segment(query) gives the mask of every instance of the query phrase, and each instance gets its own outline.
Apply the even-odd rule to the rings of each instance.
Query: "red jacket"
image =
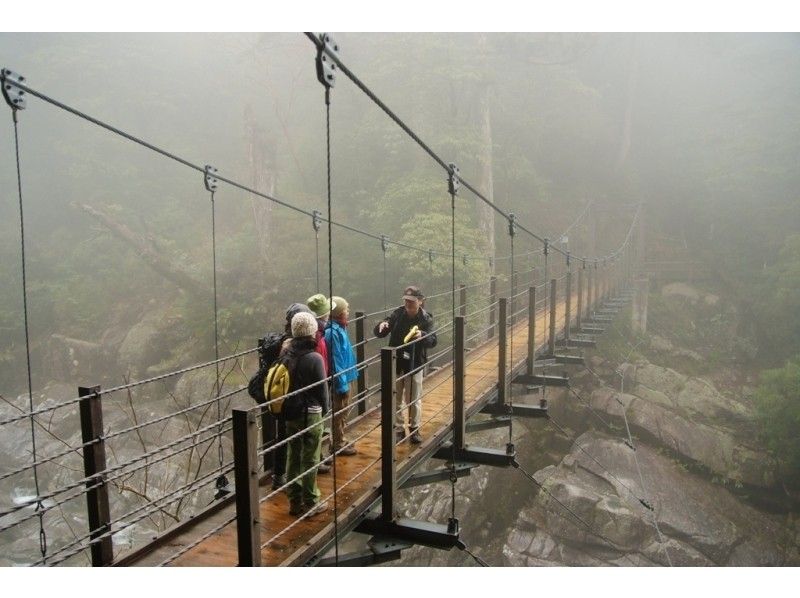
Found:
[[[329,367],[327,345],[325,340],[324,335],[322,330],[318,330],[316,334],[316,340],[317,342],[316,351],[323,359],[325,374],[326,378],[328,375],[328,371]]]

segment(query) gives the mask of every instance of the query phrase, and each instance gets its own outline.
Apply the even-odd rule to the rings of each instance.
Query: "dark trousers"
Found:
[[[274,461],[274,476],[283,476],[286,472],[287,450],[287,444],[283,444],[275,450]],[[277,429],[276,442],[284,441],[287,436],[286,422],[283,417],[276,418]]]

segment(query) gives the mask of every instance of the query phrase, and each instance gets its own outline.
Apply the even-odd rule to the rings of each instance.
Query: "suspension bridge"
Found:
[[[465,523],[456,518],[457,480],[478,466],[519,467],[512,438],[515,418],[548,419],[547,388],[570,386],[567,374],[550,372],[584,365],[582,354],[633,295],[631,282],[644,270],[642,205],[626,206],[629,227],[614,250],[604,255],[573,256],[564,243],[553,243],[476,190],[453,163],[446,162],[347,67],[330,35],[307,34],[316,52],[317,75],[325,94],[328,163],[327,216],[318,210],[309,211],[223,175],[214,166],[198,164],[115,127],[39,91],[11,69],[2,69],[2,90],[13,117],[17,165],[24,317],[28,378],[28,409],[0,420],[0,427],[19,425],[30,427],[31,460],[0,475],[0,481],[33,479],[35,496],[0,506],[0,540],[38,533],[41,556],[31,565],[77,564],[88,560],[93,566],[216,565],[364,565],[399,558],[403,550],[417,544],[448,550],[464,549],[485,565],[459,537]],[[35,402],[30,372],[30,342],[26,271],[24,206],[19,143],[21,115],[32,97],[199,173],[210,198],[214,296],[215,358],[211,361],[110,388],[80,387],[72,400]],[[359,446],[356,456],[331,455],[332,475],[318,477],[326,510],[317,516],[290,517],[283,487],[272,487],[275,451],[288,440],[277,441],[275,422],[264,405],[230,409],[231,399],[242,395],[247,385],[227,388],[222,371],[232,363],[253,370],[257,346],[229,355],[220,355],[216,271],[215,192],[225,184],[309,217],[317,233],[327,223],[330,296],[337,290],[332,276],[333,228],[379,241],[383,254],[390,245],[433,259],[449,259],[452,273],[450,288],[429,294],[426,308],[437,314],[436,333],[452,340],[439,347],[425,367],[423,443],[417,446],[395,436],[395,425],[404,415],[397,409],[395,361],[402,347],[384,347],[368,332],[388,311],[357,312],[350,325],[358,374],[347,435]],[[451,252],[445,253],[392,240],[385,234],[360,229],[331,218],[330,114],[331,92],[341,72],[411,138],[442,169],[451,201]],[[103,425],[104,407],[113,397],[169,381],[185,373],[209,369],[216,375],[211,399],[115,430]],[[456,252],[456,197],[464,188],[506,221],[511,253],[499,259]],[[136,503],[115,500],[113,489],[149,474],[168,462],[217,449],[217,463],[197,467],[196,475],[156,496],[143,492]],[[398,490],[445,481],[452,485],[451,513],[447,521],[432,523],[405,519],[396,507]],[[120,551],[113,540],[142,522],[201,497],[212,501],[133,549]],[[72,419],[81,432],[81,443],[64,442],[61,450],[44,456],[37,449],[37,437],[43,433],[42,422],[57,414]],[[161,439],[152,449],[143,440],[137,456],[118,460],[113,446],[191,416],[197,421],[191,432]],[[509,274],[466,285],[456,283],[456,260],[506,261]],[[54,537],[47,531],[58,514],[81,503],[86,514],[86,529],[71,529],[71,537]],[[507,427],[508,443],[498,447],[477,446],[467,440],[472,432]],[[369,535],[369,549],[351,554],[339,553],[339,542],[350,532]],[[591,213],[588,203],[568,228],[554,239],[561,239]],[[631,496],[642,508],[653,511],[642,488]],[[514,247],[518,236],[540,248],[522,252]],[[62,467],[65,460],[79,457],[83,465],[76,471]],[[585,521],[573,513],[575,523],[604,538]]]

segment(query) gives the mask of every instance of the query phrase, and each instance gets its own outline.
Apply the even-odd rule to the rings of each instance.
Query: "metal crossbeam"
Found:
[[[389,538],[397,542],[399,541],[426,546],[434,548],[448,550],[458,545],[459,539],[458,531],[452,532],[448,530],[448,526],[429,522],[402,518],[390,521],[383,520],[374,515],[369,515],[354,528],[356,532],[374,535]]]
[[[400,486],[401,490],[443,481],[450,481],[452,475],[454,472],[457,478],[469,476],[474,468],[478,467],[479,463],[463,462],[457,462],[454,467],[439,468],[426,472],[415,473],[403,482]]]
[[[312,566],[327,567],[335,566],[340,567],[359,567],[380,564],[401,559],[403,550],[410,548],[415,544],[402,539],[383,536],[375,536],[368,543],[368,549],[340,555],[336,557],[327,557],[316,560],[312,559],[308,564]]]
[[[539,418],[547,417],[547,409],[546,405],[530,405],[517,403],[513,405],[504,405],[494,402],[488,404],[481,409],[481,413],[486,413],[496,415],[501,414],[514,417]],[[537,392],[541,385],[536,385],[535,388],[529,386],[528,390],[532,392]],[[514,383],[518,382],[515,378]]]
[[[592,338],[571,338],[568,340],[564,339],[560,340],[556,343],[559,347],[585,347],[592,348],[596,347],[596,340]]]
[[[455,455],[456,461],[465,461],[478,464],[499,467],[507,467],[512,465],[516,453],[512,447],[503,450],[480,447],[467,447],[463,448],[455,448]],[[438,459],[449,461],[453,458],[453,448],[451,442],[445,442],[433,453],[432,457]]]
[[[531,376],[525,375],[519,375],[515,380],[516,383],[543,386],[541,385],[552,386],[567,386],[569,382],[569,378],[566,375],[562,376],[557,376],[535,375]]]

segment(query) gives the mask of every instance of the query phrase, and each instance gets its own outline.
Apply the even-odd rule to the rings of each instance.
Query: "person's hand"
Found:
[[[415,340],[418,339],[422,338],[423,334],[422,330],[420,330],[418,329],[414,337]]]
[[[379,333],[383,333],[389,326],[388,322],[384,321],[383,321],[379,324],[378,329]]]

